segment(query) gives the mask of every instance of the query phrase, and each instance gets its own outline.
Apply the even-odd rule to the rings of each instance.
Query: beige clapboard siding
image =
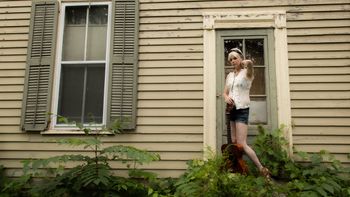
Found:
[[[180,76],[182,75],[176,76],[155,76],[149,75],[151,76],[140,76],[139,79],[139,83],[145,84],[160,83],[180,83],[178,82],[187,83],[199,83],[203,82],[203,77],[200,75],[192,76],[188,75]],[[162,96],[164,95],[160,95],[158,96]],[[179,96],[178,94],[177,96]]]
[[[346,117],[350,117],[350,110],[346,109],[347,108],[343,109],[335,108],[336,109],[330,108],[332,109],[294,109],[292,112],[292,116],[295,117],[299,118],[318,117],[326,117],[324,118],[333,117],[340,117],[338,118]]]
[[[339,144],[335,146],[334,144],[329,144],[331,145],[325,144],[321,145],[309,144],[304,144],[300,145],[298,144],[293,145],[295,146],[296,150],[307,152],[318,152],[322,150],[326,150],[332,153],[339,154],[343,154],[347,155],[349,152],[349,145],[339,145]],[[350,163],[349,162],[348,158],[347,160],[341,160],[344,162]]]
[[[140,0],[140,30],[138,104],[138,125],[135,133],[115,139],[118,143],[129,144],[161,153],[167,162],[152,164],[150,169],[160,173],[160,176],[179,176],[185,168],[185,160],[202,155],[203,111],[203,53],[202,13],[206,11],[244,11],[287,10],[287,16],[289,61],[291,77],[292,115],[297,120],[293,132],[297,140],[298,135],[317,136],[310,141],[296,141],[297,147],[310,152],[315,152],[323,139],[318,136],[328,134],[349,136],[349,125],[344,125],[349,119],[348,111],[349,107],[348,99],[349,83],[346,79],[350,57],[345,55],[349,50],[348,45],[350,38],[347,31],[349,27],[349,2],[345,0],[312,0],[308,1],[296,0],[290,6],[288,1],[237,1],[233,2],[225,1],[158,0]],[[23,134],[19,129],[18,116],[15,111],[20,109],[21,102],[17,94],[23,91],[23,74],[25,66],[25,54],[29,21],[26,17],[30,11],[30,1],[13,1],[0,3],[0,18],[0,52],[4,54],[0,58],[0,69],[7,73],[0,76],[0,103],[5,102],[0,107],[0,115],[3,121],[12,119],[13,124],[0,124],[0,131],[8,149],[1,150],[0,156],[13,162],[18,162],[21,158],[12,157],[1,153],[18,153],[19,157],[23,157],[27,148],[40,147],[28,152],[34,157],[39,158],[57,153],[70,153],[71,149],[55,149],[53,144],[43,142],[55,136],[47,135],[34,135]],[[332,138],[332,145],[322,146],[335,153],[341,161],[348,161],[345,156],[347,146]],[[342,118],[334,125],[333,120],[319,114],[317,110]],[[329,50],[335,59],[322,58]],[[331,93],[340,93],[336,96],[325,97]],[[19,169],[20,165],[15,164],[12,169]],[[42,152],[45,146],[49,146],[49,150]],[[14,110],[6,117],[7,110]],[[339,80],[335,84],[332,78]],[[114,144],[111,138],[108,144]],[[12,20],[1,20],[6,17]],[[335,69],[329,70],[330,65]],[[309,120],[311,124],[304,123]],[[12,107],[6,107],[8,103]],[[178,157],[184,154],[184,158]]]
[[[154,48],[153,52],[158,52],[158,54],[151,54],[149,49],[145,48],[142,55],[142,41],[140,48],[140,68],[142,68],[142,61],[151,61],[158,60],[157,55],[163,55],[165,61],[184,60],[188,60],[188,69],[182,70],[168,63],[164,65],[154,64],[147,66],[148,70],[139,69],[140,79],[139,83],[145,85],[140,85],[142,92],[142,87],[146,87],[145,94],[140,93],[139,98],[142,104],[143,99],[149,100],[156,105],[149,105],[144,109],[139,109],[151,111],[157,108],[156,102],[160,99],[172,99],[177,105],[177,109],[181,111],[181,102],[186,103],[186,99],[197,100],[202,100],[198,91],[202,91],[200,84],[202,83],[201,54],[201,45],[193,46],[189,46],[187,40],[182,41],[188,50],[179,49],[169,50],[167,54],[159,54],[165,51]],[[113,141],[155,144],[161,142],[190,142],[185,145],[179,145],[185,148],[183,149],[176,148],[177,153],[168,148],[157,147],[157,150],[164,151],[165,159],[171,161],[176,161],[180,155],[184,155],[180,164],[173,162],[162,164],[154,164],[152,169],[181,169],[182,171],[176,173],[176,177],[186,168],[178,166],[185,166],[185,162],[194,156],[193,154],[201,157],[202,137],[201,131],[202,131],[201,114],[195,113],[188,104],[184,104],[186,110],[190,112],[187,117],[181,119],[184,115],[169,113],[162,123],[159,123],[159,116],[166,116],[160,112],[157,116],[151,113],[140,113],[138,120],[139,123],[137,133],[145,133],[149,134],[156,133],[156,135],[146,135],[148,136],[133,135],[125,136]],[[12,23],[2,22],[6,29],[0,29],[2,33],[7,34],[6,38],[0,36],[4,42],[1,42],[0,55],[12,56],[2,62],[9,62],[17,66],[14,70],[3,63],[5,71],[2,76],[12,80],[2,83],[7,84],[23,84],[23,79],[16,81],[15,77],[23,76],[25,64],[19,64],[25,62],[27,34],[29,22],[23,16],[27,14],[16,14],[17,19],[12,21]],[[150,91],[160,91],[169,91],[177,94],[168,94],[164,93],[165,97],[161,98],[154,98],[154,96],[142,97]],[[176,83],[179,85],[172,88],[162,87],[162,83],[167,81],[168,84]],[[43,143],[47,138],[39,136],[35,140],[46,146],[51,144]],[[200,148],[195,150],[187,148],[193,144],[199,144]],[[19,125],[18,118],[12,118],[11,125]],[[201,33],[196,32],[197,35],[187,37],[192,39],[194,37],[201,38]],[[149,68],[156,68],[159,67],[169,67],[169,69],[157,69],[149,70]],[[4,139],[13,140],[13,136],[4,136]],[[50,156],[52,150],[41,156],[44,157]],[[11,17],[15,19],[14,15],[3,15],[2,18]],[[0,118],[0,123],[6,121],[10,120],[9,118],[3,119]],[[196,93],[190,94],[189,88],[192,90],[198,90]],[[182,56],[175,55],[182,50]],[[10,107],[19,107],[20,105],[16,106],[14,102]],[[182,96],[179,96],[182,88],[184,90]],[[6,97],[14,101],[15,97]],[[181,75],[183,79],[174,78]],[[181,135],[173,135],[173,133],[181,133]],[[166,39],[163,44],[168,45]],[[168,75],[168,79],[164,78],[164,75]],[[28,140],[33,142],[33,137]],[[189,83],[195,84],[192,86],[187,84]],[[18,133],[16,128],[13,132]],[[146,33],[146,37],[151,35]],[[192,49],[196,46],[196,51]],[[195,132],[197,135],[190,134]],[[23,148],[18,147],[18,149],[27,149]],[[187,151],[191,154],[186,155]],[[187,52],[193,52],[189,55]],[[32,152],[37,153],[34,149]],[[182,36],[181,32],[178,36]],[[172,121],[175,117],[176,121]],[[183,64],[181,67],[187,65]],[[177,101],[180,99],[184,101]],[[176,108],[172,106],[169,108]],[[27,140],[22,142],[29,142]],[[173,148],[178,146],[176,144]],[[66,152],[64,150],[59,152]],[[189,87],[180,88],[185,86]],[[22,42],[17,41],[22,40]]]
[[[4,152],[0,152],[0,153],[4,159],[34,159],[38,159],[47,157],[49,153],[51,157],[63,155],[64,154],[68,155],[80,153],[82,152],[72,151],[67,151],[63,153],[60,151],[49,151],[51,152],[42,151],[30,152],[30,153],[22,151],[2,151]],[[188,152],[181,154],[179,153],[181,152],[152,152],[158,154],[161,158],[161,160],[168,161],[174,160],[175,161],[182,161],[189,160],[195,158],[200,158],[202,157],[202,153],[194,152]],[[87,156],[93,156],[93,153],[89,152],[83,152],[81,153]]]
[[[291,91],[331,91],[329,92],[336,91],[349,91],[350,89],[349,84],[347,83],[292,83],[294,84],[290,84],[290,87]]]
[[[158,143],[150,142],[146,142],[142,143],[138,142],[117,142],[113,143],[104,143],[102,147],[107,147],[113,145],[121,144],[130,146],[134,146],[141,149],[145,149],[151,151],[174,151],[183,152],[181,151],[188,152],[186,151],[193,152],[201,152],[203,147],[201,142],[196,143],[192,142],[156,142]],[[0,146],[0,150],[3,151],[25,150],[28,151],[39,151],[43,150],[50,151],[69,151],[72,150],[81,151],[85,150],[81,147],[74,147],[66,145],[58,145],[54,143],[44,142],[32,142],[28,141],[26,142],[2,142]]]
[[[331,65],[333,66],[331,67],[340,66],[349,66],[350,64],[350,59],[319,59],[315,60],[309,59],[301,60],[303,59],[295,59],[293,60],[289,60],[289,66],[292,67],[328,67]]]
[[[203,137],[202,134],[195,133],[186,135],[175,133],[157,134],[151,133],[153,134],[147,133],[135,133],[131,134],[124,133],[126,134],[111,135],[103,137],[101,141],[107,144],[117,143],[127,143],[131,141],[135,142],[146,143],[156,142],[161,142],[178,143],[179,141],[184,142],[189,142],[200,143]],[[49,134],[45,135],[37,134],[20,134],[16,133],[12,134],[6,133],[8,134],[2,134],[1,142],[34,142],[43,143],[48,142],[46,143],[53,144],[49,143],[53,140],[70,138],[79,136],[83,139],[87,139],[87,137],[79,135],[66,135],[62,136],[55,134]]]
[[[146,0],[146,1],[141,0],[142,3],[141,10],[147,10],[151,11],[158,10],[165,10],[176,9],[180,10],[187,9],[222,9],[234,7],[242,8],[246,9],[248,8],[267,7],[271,8],[276,7],[289,7],[290,11],[301,12],[309,11],[311,9],[308,7],[312,6],[312,10],[320,8],[316,6],[318,4],[322,6],[328,5],[329,6],[335,6],[333,5],[348,3],[346,0],[340,1],[329,1],[331,0],[323,1],[318,1],[314,0],[310,1],[303,1],[301,0],[297,1],[293,1],[293,6],[288,6],[290,5],[289,1],[277,1],[265,0],[258,3],[255,1],[235,1],[234,3],[227,1],[185,1],[186,3],[182,1],[150,1]],[[345,8],[340,6],[337,10],[339,9],[343,10]]]
[[[297,150],[309,152],[317,152],[324,149],[336,154],[338,159],[346,163],[350,163],[347,154],[350,150],[349,145],[350,100],[350,92],[348,87],[350,83],[349,57],[350,49],[350,39],[349,35],[350,29],[349,16],[349,12],[345,13],[339,12],[315,13],[304,13],[290,16],[287,20],[288,32],[288,42],[292,108],[292,121],[294,125],[293,132],[293,143]]]
[[[173,67],[180,68],[192,67],[193,68],[197,67],[198,68],[202,68],[203,62],[202,60],[181,60],[181,64],[180,65],[178,61],[159,60],[158,60],[154,60],[150,61],[140,61],[139,64],[139,69],[144,68],[169,68]]]
[[[298,91],[300,92],[293,91],[295,92],[291,92],[291,97],[296,100],[298,99],[311,100],[318,100],[337,99],[350,99],[350,91],[333,91],[329,92],[319,91],[308,91],[310,92],[302,91]],[[321,109],[320,109],[318,110],[323,110]]]
[[[311,66],[313,67],[300,67],[294,68],[296,67],[290,67],[289,72],[291,73],[289,74],[295,76],[312,75],[335,75],[346,75],[350,74],[350,68],[349,66],[335,67],[337,66],[325,67],[315,67]]]
[[[316,108],[316,109],[323,108],[342,108],[346,109],[350,108],[350,100],[348,99],[336,99],[330,100],[332,99],[325,100],[327,99],[322,100],[314,99],[316,100],[307,99],[293,100],[292,98],[292,108],[307,108],[311,109]]]
[[[288,47],[288,51],[292,52],[297,51],[319,51],[339,51],[350,50],[350,44],[346,43],[340,43],[334,44],[330,43],[322,43],[318,44],[289,44]],[[350,27],[348,28],[347,29],[348,32]],[[309,30],[310,32],[310,29]]]
[[[339,136],[344,136],[348,135],[349,131],[349,128],[345,126],[339,126],[335,127],[331,126],[311,126],[313,127],[305,126],[298,126],[293,128],[293,134],[296,135],[300,136],[303,135],[312,135],[316,136],[323,135],[334,136],[341,135]]]

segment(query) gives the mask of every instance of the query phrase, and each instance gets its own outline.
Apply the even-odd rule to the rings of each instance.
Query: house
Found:
[[[207,145],[215,149],[224,142],[225,121],[223,100],[221,95],[228,66],[225,60],[228,50],[233,47],[240,47],[247,58],[254,59],[256,74],[251,94],[252,100],[250,123],[250,140],[256,133],[256,124],[262,124],[271,130],[285,124],[285,136],[296,149],[308,152],[317,152],[322,149],[328,150],[345,165],[349,165],[350,133],[350,0],[251,0],[247,1],[173,0],[46,0],[12,0],[0,2],[0,164],[6,166],[8,175],[17,176],[22,167],[21,160],[32,158],[39,158],[82,151],[69,147],[59,146],[49,141],[56,138],[85,137],[70,125],[60,122],[54,114],[62,115],[77,121],[87,122],[92,113],[96,123],[102,125],[119,118],[124,121],[127,131],[123,134],[104,138],[106,145],[125,144],[159,153],[162,159],[142,168],[159,173],[161,177],[179,177],[187,167],[186,162],[194,158],[203,158],[203,151]],[[115,163],[114,168],[122,173],[126,173],[125,167]]]

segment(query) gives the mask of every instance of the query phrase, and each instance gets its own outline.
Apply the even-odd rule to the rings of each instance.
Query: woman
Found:
[[[230,119],[231,137],[233,143],[242,144],[244,151],[248,156],[252,160],[259,170],[261,174],[267,178],[270,178],[270,174],[269,170],[262,165],[259,160],[254,150],[247,144],[248,122],[249,111],[250,101],[249,93],[254,76],[253,64],[251,60],[245,60],[242,52],[237,47],[231,50],[228,56],[228,60],[233,67],[233,71],[228,74],[226,79],[226,83],[223,94],[225,102],[229,105],[231,105],[230,115]]]

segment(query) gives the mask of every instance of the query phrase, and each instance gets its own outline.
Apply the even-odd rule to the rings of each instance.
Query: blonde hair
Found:
[[[241,59],[241,63],[240,65],[242,69],[244,68],[243,61],[245,60],[243,55],[241,51],[237,48],[233,48],[235,49],[231,49],[231,51],[228,55],[228,61],[230,62],[234,56],[235,58],[237,53],[240,59]]]
[[[230,48],[230,53],[228,55],[228,61],[231,61],[232,57],[233,55],[234,57],[234,53],[233,52],[237,53],[243,61],[245,59],[242,52],[239,48],[232,48],[231,50]]]

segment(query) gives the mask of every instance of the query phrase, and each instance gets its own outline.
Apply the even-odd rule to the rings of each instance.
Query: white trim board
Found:
[[[203,112],[204,126],[204,150],[208,147],[216,151],[217,144],[216,140],[217,136],[216,127],[216,104],[217,94],[222,94],[216,92],[216,78],[216,31],[223,29],[227,29],[231,30],[249,28],[249,29],[262,28],[273,28],[274,32],[275,48],[274,52],[276,71],[277,115],[278,125],[284,125],[284,133],[289,143],[289,153],[292,154],[292,138],[291,115],[291,108],[290,97],[288,59],[287,39],[286,20],[286,11],[254,11],[252,12],[207,12],[203,13],[203,34],[204,75],[204,108]]]
[[[93,63],[105,63],[105,72],[104,91],[103,119],[101,124],[95,126],[101,126],[106,124],[107,104],[108,77],[110,72],[109,65],[109,57],[111,28],[112,12],[112,2],[75,2],[63,3],[63,1],[60,5],[60,11],[58,19],[58,30],[57,37],[56,56],[53,85],[52,99],[51,108],[51,113],[54,113],[51,116],[51,122],[49,126],[49,130],[41,132],[44,134],[52,131],[67,130],[71,131],[78,130],[75,125],[57,125],[57,114],[58,104],[59,90],[60,80],[59,80],[61,73],[61,67],[62,63],[66,63],[73,64],[82,62],[76,61],[62,61],[62,56],[63,38],[64,28],[65,8],[69,6],[77,6],[100,5],[107,5],[108,7],[107,35],[106,44],[106,53],[105,60],[101,60],[85,61],[84,62]]]

